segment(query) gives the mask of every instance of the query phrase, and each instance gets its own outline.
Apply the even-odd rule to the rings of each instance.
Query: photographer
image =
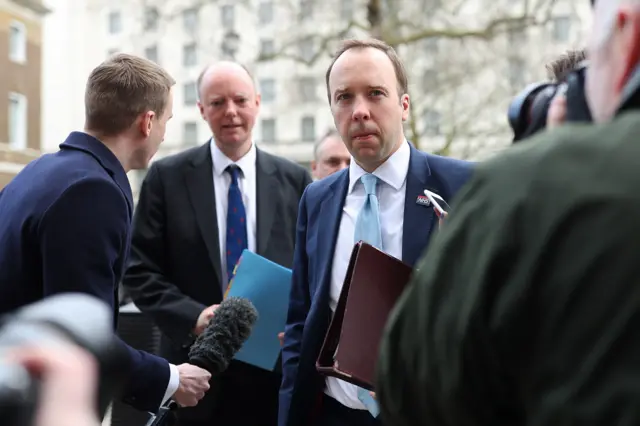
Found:
[[[591,122],[591,116],[584,95],[584,72],[586,68],[586,54],[584,50],[578,51],[569,51],[545,66],[550,82],[535,83],[530,85],[518,94],[509,105],[508,114],[509,123],[514,133],[513,143],[519,142],[528,138],[547,127],[552,128],[566,121],[581,122]]]
[[[97,387],[97,375],[98,367],[96,361],[89,353],[77,346],[69,344],[52,347],[34,346],[25,346],[12,350],[2,362],[12,365],[22,367],[40,380],[40,400],[35,415],[34,426],[99,426],[100,422],[96,415],[95,406]]]
[[[462,190],[444,227],[419,264],[412,280],[391,314],[381,343],[376,392],[384,423],[392,426],[460,425],[595,426],[640,424],[640,267],[637,256],[640,251],[640,195],[638,188],[640,145],[640,0],[595,0],[594,23],[588,42],[589,65],[585,89],[594,124],[565,124],[478,166],[468,185]]]

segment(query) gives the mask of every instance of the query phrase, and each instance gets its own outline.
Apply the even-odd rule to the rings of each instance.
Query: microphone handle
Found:
[[[151,416],[151,417],[146,424],[146,426],[170,426],[169,421],[173,419],[173,412],[177,409],[178,405],[174,400],[168,400],[164,405],[159,408],[157,414]]]
[[[173,419],[172,413],[178,408],[178,404],[170,398],[164,405],[160,407],[157,413],[152,415],[145,426],[170,426],[169,421]],[[203,358],[190,358],[188,363],[204,369],[212,374],[212,378],[217,372],[218,368],[212,364],[212,362]]]
[[[164,405],[160,407],[157,413],[152,415],[145,426],[170,426],[168,422],[174,418],[173,413],[178,407],[178,404],[170,398]],[[193,357],[189,359],[189,363],[208,371],[214,377],[220,373],[220,365],[205,357]]]

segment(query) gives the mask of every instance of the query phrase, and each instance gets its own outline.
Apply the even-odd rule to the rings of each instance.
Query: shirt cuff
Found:
[[[161,405],[164,405],[167,400],[172,397],[179,387],[180,381],[179,371],[175,365],[169,363],[170,371],[170,377],[168,385],[164,396]]]

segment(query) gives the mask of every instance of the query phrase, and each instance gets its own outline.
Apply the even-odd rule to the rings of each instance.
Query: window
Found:
[[[221,7],[221,23],[223,28],[229,29],[234,27],[235,19],[235,9],[233,5],[225,5]]]
[[[315,79],[311,77],[303,77],[299,79],[299,87],[300,99],[304,102],[311,102],[317,100],[316,86],[317,87]]]
[[[13,92],[9,94],[8,122],[9,144],[12,149],[21,150],[27,148],[27,100],[24,95]]]
[[[275,54],[275,44],[273,39],[262,39],[260,42],[260,55],[265,56],[270,56]]]
[[[302,141],[307,142],[313,142],[316,136],[315,133],[315,118],[311,116],[306,116],[301,119],[301,137]]]
[[[340,8],[341,18],[344,20],[349,21],[353,19],[354,11],[354,1],[352,0],[341,0],[341,6],[340,4],[341,10]]]
[[[158,29],[159,13],[156,7],[147,7],[145,12],[144,23],[144,27],[145,31],[154,31]]]
[[[10,25],[9,32],[9,59],[14,62],[21,63],[25,63],[27,58],[27,41],[26,28],[24,24],[14,20]]]
[[[157,45],[156,45],[145,48],[145,57],[149,60],[158,63],[159,59],[158,58],[158,49]]]
[[[571,21],[568,16],[564,16],[560,17],[556,17],[552,19],[552,35],[553,41],[558,42],[568,42],[570,37]]]
[[[183,67],[192,67],[197,65],[197,43],[191,43],[183,46]]]
[[[310,19],[313,15],[313,0],[300,0],[300,20],[305,20]]]
[[[441,117],[440,113],[436,111],[431,109],[426,109],[424,115],[424,134],[434,136],[440,134],[440,127]]]
[[[270,103],[275,101],[276,95],[276,84],[274,79],[261,79],[259,84],[260,88],[261,96],[261,100],[265,103]]]
[[[196,122],[183,122],[183,144],[187,146],[193,146],[197,145],[198,141],[198,130]]]
[[[264,25],[273,22],[274,16],[274,10],[272,1],[264,1],[259,4],[258,15],[259,19],[259,23]]]
[[[115,34],[120,33],[122,29],[122,25],[121,16],[120,12],[110,12],[108,16],[108,25],[109,33],[111,34]]]
[[[198,29],[199,22],[199,18],[198,9],[194,8],[190,8],[183,11],[183,28],[185,32],[192,32]]]
[[[261,124],[262,142],[270,143],[275,142],[276,136],[276,120],[271,118],[272,119],[262,119]]]
[[[313,38],[309,37],[305,37],[299,41],[298,48],[298,53],[301,58],[305,61],[311,61],[315,55],[314,46],[314,42]]]
[[[191,106],[196,105],[197,101],[197,88],[195,82],[190,82],[183,85],[183,98],[185,106]]]

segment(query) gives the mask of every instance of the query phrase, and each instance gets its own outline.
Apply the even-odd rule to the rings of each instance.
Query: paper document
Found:
[[[236,355],[236,359],[269,371],[273,371],[280,354],[281,348],[277,334],[284,331],[288,309],[292,275],[292,271],[277,264],[255,253],[244,250],[236,267],[234,276],[228,287],[225,297],[241,297],[250,300],[258,312],[258,318],[247,341]]]

